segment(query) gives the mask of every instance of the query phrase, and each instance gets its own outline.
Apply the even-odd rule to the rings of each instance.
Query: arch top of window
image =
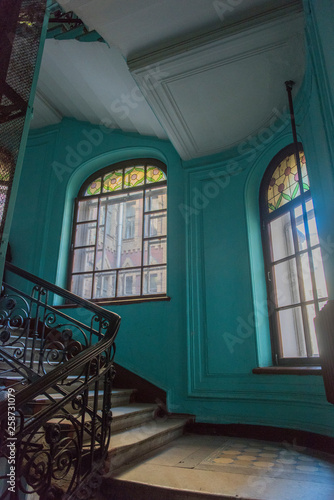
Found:
[[[273,166],[269,171],[266,177],[266,196],[267,200],[266,210],[268,214],[270,214],[290,202],[299,197],[301,193],[301,183],[302,181],[303,190],[304,192],[309,191],[310,187],[304,152],[300,147],[299,154],[302,177],[301,181],[298,179],[297,164],[295,155],[292,151],[288,155],[286,151],[283,157],[274,158],[273,162]]]
[[[102,194],[110,194],[131,189],[144,187],[150,185],[154,185],[159,184],[167,180],[165,164],[157,160],[147,160],[135,161],[133,160],[119,163],[108,167],[94,174],[85,182],[80,191],[79,196],[84,197],[94,196]]]

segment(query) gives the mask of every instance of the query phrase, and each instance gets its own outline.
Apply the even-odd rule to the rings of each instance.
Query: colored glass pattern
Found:
[[[84,196],[88,196],[100,194],[101,192],[101,178],[98,178],[89,184],[89,185],[84,195]]]
[[[146,184],[158,183],[166,180],[167,178],[165,173],[159,168],[155,166],[134,166],[123,169],[115,170],[104,175],[102,184],[102,178],[98,178],[91,182],[85,191],[84,196],[92,196],[104,193],[114,192],[119,190],[132,188],[144,185],[146,180]]]
[[[126,168],[125,171],[124,184],[124,188],[130,188],[142,185],[144,184],[145,174],[145,170],[143,166],[139,167],[134,167]]]
[[[105,175],[103,181],[103,192],[113,192],[122,189],[123,175],[123,170],[116,170],[112,172]]]
[[[151,183],[158,182],[166,180],[166,176],[164,172],[160,169],[156,167],[147,167],[146,177],[147,183]]]
[[[270,213],[282,206],[298,197],[300,194],[300,188],[297,169],[297,164],[295,160],[295,154],[287,156],[276,168],[269,183],[268,192],[268,209]],[[306,166],[306,162],[304,152],[300,151],[300,163],[302,175],[303,189],[305,191],[309,190],[309,181]]]

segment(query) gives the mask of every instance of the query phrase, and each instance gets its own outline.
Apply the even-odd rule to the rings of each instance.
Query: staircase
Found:
[[[99,497],[103,477],[109,477],[122,466],[140,459],[143,455],[164,445],[182,434],[188,418],[179,418],[169,414],[163,404],[136,402],[137,390],[129,388],[111,389],[115,373],[113,361],[115,353],[114,340],[118,330],[120,317],[11,265],[7,264],[7,270],[31,282],[33,286],[30,295],[6,283],[0,298],[0,411],[1,436],[0,461],[0,500],[13,500],[19,498],[51,500],[81,500]],[[84,308],[84,322],[69,316],[48,302],[56,294]],[[15,442],[15,464],[14,493],[6,484],[9,473],[9,445]],[[11,399],[15,400],[15,434],[12,433],[8,418],[8,406]]]

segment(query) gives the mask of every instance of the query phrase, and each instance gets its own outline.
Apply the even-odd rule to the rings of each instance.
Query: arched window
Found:
[[[274,363],[279,365],[317,363],[319,354],[313,320],[316,314],[323,306],[327,299],[327,290],[312,198],[304,153],[300,143],[299,152],[302,179],[299,178],[293,146],[289,146],[276,155],[268,167],[262,181],[260,191],[260,205],[262,237],[268,298],[268,306]]]
[[[70,288],[72,292],[87,299],[108,299],[162,295],[166,294],[167,208],[167,181],[165,165],[157,160],[148,159],[122,162],[95,173],[81,186],[75,209],[72,240]]]

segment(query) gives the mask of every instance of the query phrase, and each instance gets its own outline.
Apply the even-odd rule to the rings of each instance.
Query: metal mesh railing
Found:
[[[0,59],[0,238],[2,238],[9,200],[19,151],[36,64],[46,4],[46,0],[1,0],[0,4],[1,46],[5,48]]]

